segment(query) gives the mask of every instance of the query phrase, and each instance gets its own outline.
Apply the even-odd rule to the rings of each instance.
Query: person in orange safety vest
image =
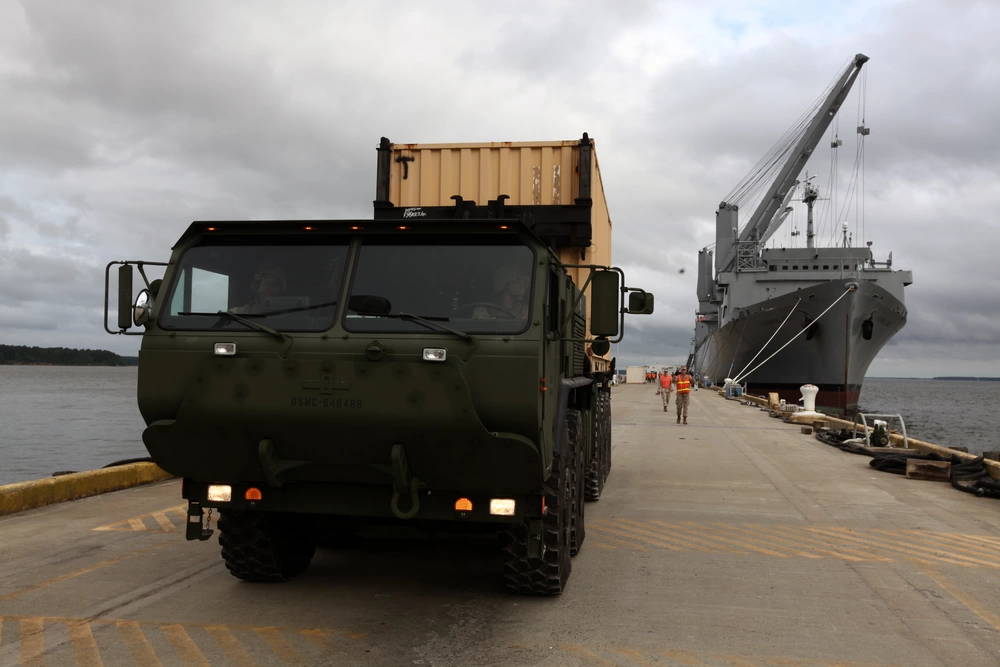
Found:
[[[693,383],[692,376],[688,373],[686,368],[682,368],[675,377],[674,381],[676,386],[677,396],[675,400],[677,415],[677,424],[683,423],[687,425],[687,418],[689,398]]]
[[[663,410],[665,413],[668,409],[669,399],[672,387],[672,377],[669,372],[663,372],[659,378],[659,391],[656,393],[661,394]]]

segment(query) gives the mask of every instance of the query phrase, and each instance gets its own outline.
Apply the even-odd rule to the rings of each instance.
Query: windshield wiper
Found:
[[[267,311],[251,314],[255,317],[261,317],[285,314],[289,313],[306,311],[336,305],[338,301],[332,301],[305,306],[301,306],[271,311]]]
[[[440,322],[450,320],[446,317],[423,316],[402,312],[398,313],[381,313],[374,316],[378,317],[382,317],[398,319],[415,322],[433,330],[450,333],[466,340],[472,340],[472,336],[467,333],[448,326]]]
[[[212,316],[227,317],[248,327],[271,335],[283,340],[287,339],[291,341],[291,336],[255,321],[244,315],[238,314],[231,311],[220,311],[214,312],[196,312],[190,311],[178,312],[177,315],[184,316]],[[258,313],[250,316],[260,316]]]

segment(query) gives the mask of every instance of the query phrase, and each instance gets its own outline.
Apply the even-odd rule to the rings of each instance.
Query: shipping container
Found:
[[[635,383],[646,383],[646,378],[647,368],[644,366],[628,366],[626,369],[626,382],[630,384]]]
[[[589,231],[555,249],[564,265],[594,264],[611,266],[611,239],[612,225],[593,139],[584,134],[581,139],[529,142],[435,143],[391,143],[384,139],[381,145],[376,207],[389,205],[401,208],[454,206],[457,201],[484,205],[504,195],[508,206],[585,208]],[[588,269],[567,267],[567,272],[578,286],[586,281]],[[600,358],[590,355],[595,370],[607,370],[609,357]],[[589,332],[589,286],[585,293],[588,301],[586,315]]]

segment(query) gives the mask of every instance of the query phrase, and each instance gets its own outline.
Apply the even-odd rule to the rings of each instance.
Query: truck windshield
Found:
[[[345,241],[304,245],[255,245],[234,243],[191,247],[182,257],[159,319],[161,326],[168,329],[203,330],[247,330],[247,318],[271,328],[286,331],[324,331],[332,326],[343,278],[348,249]],[[239,318],[219,316],[220,312],[236,313]]]
[[[457,330],[468,333],[516,333],[527,329],[531,310],[533,252],[525,245],[453,244],[398,244],[370,242],[360,246],[344,322],[345,330],[359,332],[427,332],[429,327],[407,315],[444,323]],[[381,304],[381,312],[353,308],[356,303],[370,303],[374,300]]]

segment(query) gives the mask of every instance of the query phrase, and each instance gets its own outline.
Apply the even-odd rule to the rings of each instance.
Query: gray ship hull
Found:
[[[907,313],[904,303],[871,280],[846,278],[822,282],[745,307],[738,316],[707,336],[695,352],[693,364],[697,372],[717,384],[757,366],[808,324],[815,321],[802,335],[745,378],[748,392],[761,395],[774,391],[793,404],[800,398],[799,387],[807,382],[818,386],[817,406],[841,413],[855,412],[864,377],[871,362],[889,339],[905,324]],[[822,312],[847,290],[849,285],[858,286],[821,317]],[[794,306],[795,311],[766,348],[762,349]]]

